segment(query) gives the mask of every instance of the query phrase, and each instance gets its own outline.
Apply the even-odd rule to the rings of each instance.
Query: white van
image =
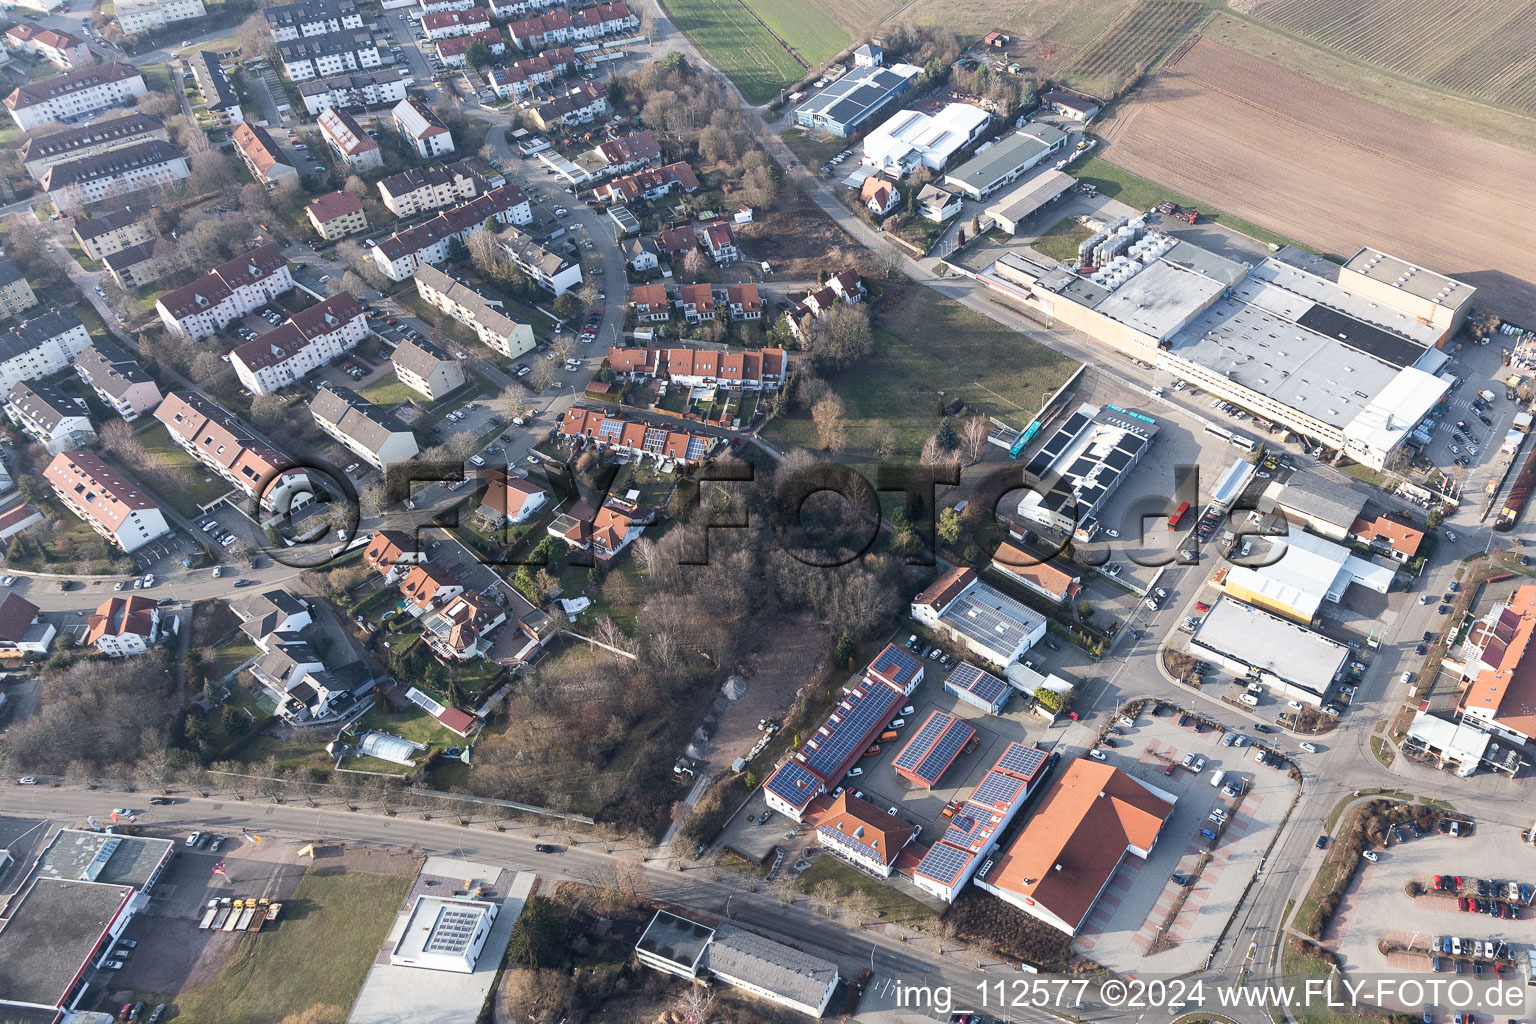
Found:
[[[1219,788],[1224,780],[1226,775],[1225,770],[1217,770],[1211,778],[1210,783],[1213,788]]]

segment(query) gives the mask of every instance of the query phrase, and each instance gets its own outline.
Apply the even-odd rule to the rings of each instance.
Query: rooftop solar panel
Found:
[[[1019,797],[1025,785],[1022,780],[1012,775],[992,770],[975,789],[970,799],[976,804],[991,808],[1010,804]]]
[[[844,765],[856,751],[866,746],[874,734],[889,718],[890,713],[901,695],[886,685],[870,686],[868,692],[854,691],[859,699],[851,701],[853,706],[832,729],[832,734],[822,740],[817,749],[807,755],[808,766],[828,779],[840,774]]]
[[[782,798],[792,806],[803,808],[813,799],[823,782],[798,761],[790,759],[773,774],[765,785],[769,791]]]
[[[971,852],[941,842],[933,845],[918,866],[917,872],[942,883],[951,884],[957,879],[965,867],[975,857]]]
[[[974,729],[964,723],[955,721],[917,766],[913,774],[936,783],[974,733]]]
[[[962,662],[951,674],[946,682],[951,687],[973,694],[990,705],[995,704],[998,699],[1008,689],[1008,684],[997,677],[967,662]]]
[[[893,763],[893,768],[912,770],[935,743],[946,728],[955,721],[954,717],[946,713],[936,711],[924,723],[906,745]]]
[[[883,861],[887,859],[885,852],[877,850],[860,840],[829,826],[822,826],[817,830],[821,834],[831,838],[842,844],[878,861]]]
[[[1047,753],[1031,745],[1015,742],[1009,745],[996,763],[996,768],[1014,773],[1025,778],[1031,778],[1047,760]]]
[[[904,689],[910,681],[922,667],[917,657],[889,643],[871,662],[870,669],[882,677],[889,679]]]

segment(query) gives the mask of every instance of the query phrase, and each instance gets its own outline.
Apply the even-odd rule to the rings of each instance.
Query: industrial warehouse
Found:
[[[1464,323],[1475,288],[1369,248],[1361,249],[1342,266],[1287,246],[1252,266],[1148,228],[1144,218],[1119,217],[1080,244],[1076,269],[1028,249],[1009,252],[975,275],[982,283],[1159,369],[1375,470],[1385,468],[1413,439],[1414,430],[1452,386],[1443,346]]]

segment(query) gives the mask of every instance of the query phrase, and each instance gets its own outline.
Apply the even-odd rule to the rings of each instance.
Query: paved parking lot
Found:
[[[1179,727],[1176,713],[1154,716],[1148,708],[1117,738],[1119,744],[1107,752],[1108,763],[1177,798],[1174,812],[1147,861],[1126,857],[1075,941],[1076,948],[1112,970],[1133,974],[1177,974],[1200,970],[1291,805],[1297,788],[1285,772],[1256,763],[1251,738],[1242,747],[1222,745],[1222,732],[1212,729],[1197,733],[1193,725]],[[1218,770],[1227,772],[1223,781],[1246,780],[1246,791],[1234,800],[1210,784]],[[1199,775],[1178,767],[1188,752],[1206,759]],[[1223,829],[1217,829],[1208,817],[1218,807],[1230,815]],[[1207,828],[1219,831],[1215,843],[1199,834]],[[1187,890],[1172,879],[1176,873],[1190,880]]]

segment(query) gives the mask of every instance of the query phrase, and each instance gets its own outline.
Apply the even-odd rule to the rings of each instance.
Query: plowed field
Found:
[[[1464,280],[1483,290],[1474,302],[1518,320],[1536,320],[1536,201],[1528,191],[1536,176],[1536,156],[1375,106],[1209,40],[1201,40],[1138,93],[1105,128],[1105,159],[1138,175],[1325,252],[1348,256],[1366,244]]]

